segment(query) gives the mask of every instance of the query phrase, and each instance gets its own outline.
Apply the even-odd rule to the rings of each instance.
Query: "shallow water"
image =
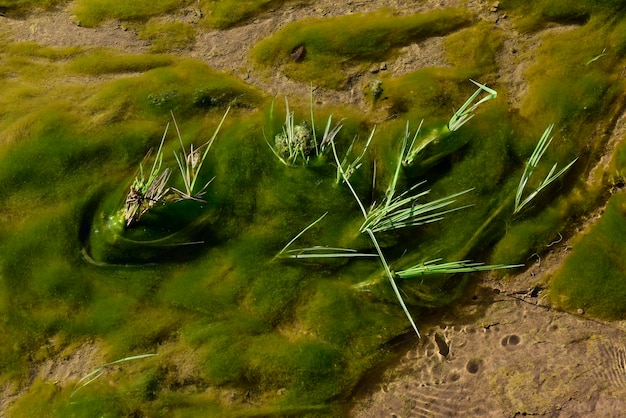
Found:
[[[51,47],[43,36],[34,43],[1,37],[0,152],[0,307],[3,411],[12,416],[83,416],[85,410],[107,416],[185,415],[340,415],[346,413],[352,393],[371,371],[394,355],[397,340],[412,331],[398,299],[399,294],[416,323],[455,302],[477,278],[473,274],[425,275],[401,281],[394,272],[435,261],[469,260],[497,264],[527,264],[534,253],[538,257],[578,217],[606,198],[608,173],[585,183],[605,146],[619,136],[624,87],[617,77],[624,60],[621,13],[606,22],[603,8],[589,8],[589,19],[566,31],[542,29],[560,21],[543,16],[531,27],[514,6],[509,16],[496,22],[492,11],[471,7],[443,12],[479,17],[484,23],[435,28],[449,65],[415,69],[407,74],[406,64],[423,42],[407,41],[402,24],[415,19],[390,19],[383,32],[391,39],[387,50],[375,44],[377,54],[333,55],[334,77],[347,85],[337,90],[310,85],[324,85],[324,74],[281,60],[282,49],[269,65],[245,57],[252,77],[236,67],[228,74],[213,71],[212,60],[194,49],[163,55],[108,45],[114,49]],[[185,146],[207,142],[229,105],[231,110],[202,168],[201,184],[213,179],[201,201],[161,201],[137,221],[124,226],[123,207],[146,153],[157,148],[173,111]],[[309,148],[293,167],[283,165],[270,149],[284,127],[285,109],[272,84],[295,68],[289,82],[308,94],[286,93],[296,125],[305,119],[321,141],[329,113],[342,127],[335,139],[338,160],[355,161],[375,127],[374,138],[347,185],[341,178],[331,146],[318,159]],[[437,340],[418,354],[435,369],[453,367],[426,380],[444,381],[457,396],[490,368],[490,354],[461,359],[458,331],[444,328],[426,336]],[[469,189],[444,208],[445,213],[424,224],[375,234],[384,261],[363,226],[363,213],[397,197],[425,193],[404,206],[412,209]],[[529,195],[556,163],[560,169],[578,156],[576,164],[516,216],[512,204],[529,157],[547,124],[555,122],[554,141],[523,192]],[[474,109],[472,120],[450,136],[441,127],[476,89],[469,77],[497,89],[499,97]],[[418,166],[400,168],[394,181],[406,128],[410,144],[422,117],[428,117],[415,141],[426,141],[428,132],[445,132],[421,154]],[[531,336],[508,328],[497,338],[489,332],[489,350],[528,349]],[[276,10],[257,16],[264,28],[283,11],[305,47],[311,34],[296,32],[306,14],[317,14],[307,6],[297,13],[278,4]],[[145,353],[159,354],[107,369],[105,375],[69,398],[78,379],[105,363]],[[183,188],[173,153],[181,151],[171,126],[163,147],[163,166],[173,170],[169,187]],[[286,254],[356,251],[369,257],[288,259],[276,257],[295,236]],[[513,77],[510,66],[524,61],[526,96],[513,98],[513,87],[497,80]],[[19,17],[11,14],[0,22],[15,34],[21,33]],[[599,56],[603,46],[590,39],[600,30],[614,52]],[[376,77],[384,92],[373,101],[366,86]],[[477,45],[459,49],[458,38],[471,33]],[[623,167],[619,158],[605,170],[621,179]],[[506,50],[513,41],[527,44],[530,52]],[[67,374],[54,371],[69,358],[73,366]],[[434,361],[447,350],[453,365]],[[311,47],[303,61],[308,65],[318,57]],[[234,34],[257,23],[244,20]],[[107,25],[80,33],[110,31]],[[396,278],[398,294],[391,287],[388,275]],[[347,96],[343,105],[328,98]],[[41,26],[50,12],[40,12]],[[395,73],[396,59],[405,64]],[[377,26],[370,14],[366,24]]]

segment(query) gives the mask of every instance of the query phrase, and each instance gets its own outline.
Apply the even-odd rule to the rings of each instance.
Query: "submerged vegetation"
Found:
[[[152,151],[149,151],[140,165],[138,174],[131,185],[125,200],[124,207],[120,211],[120,215],[124,220],[127,227],[139,221],[142,216],[148,212],[156,205],[164,206],[171,203],[186,200],[192,200],[200,202],[205,202],[202,198],[212,179],[199,189],[195,188],[203,164],[210,149],[228,113],[228,108],[212,136],[206,143],[195,149],[192,143],[189,152],[186,151],[179,129],[173,114],[172,117],[181,147],[182,154],[174,153],[179,168],[184,189],[183,191],[173,187],[167,187],[172,171],[168,168],[161,170],[163,162],[163,144],[167,135],[169,124],[166,128],[153,161],[149,174],[144,172],[144,164],[148,162]]]
[[[557,162],[553,165],[546,177],[530,194],[523,199],[523,194],[528,183],[533,173],[537,168],[544,154],[552,141],[550,137],[551,132],[554,126],[550,125],[544,132],[533,152],[526,164],[517,189],[515,200],[514,213],[518,213],[540,193],[544,189],[560,177],[576,162],[577,158],[572,161],[559,171],[555,173],[557,166]]]
[[[294,20],[257,43],[246,58],[262,72],[271,67],[312,94],[273,102],[272,96],[231,75],[212,70],[207,62],[180,56],[208,26],[226,28],[296,4],[266,1],[201,1],[194,5],[177,1],[118,3],[102,0],[82,0],[71,3],[29,1],[0,3],[0,11],[12,17],[35,8],[66,4],[85,27],[117,18],[151,43],[143,54],[92,47],[55,47],[11,40],[11,33],[0,36],[0,197],[0,381],[8,416],[344,416],[359,382],[391,353],[400,336],[427,331],[433,322],[428,315],[458,300],[478,271],[497,269],[503,281],[514,266],[527,265],[571,235],[572,221],[586,215],[611,195],[605,214],[589,234],[575,243],[564,263],[543,285],[556,305],[603,318],[624,318],[623,230],[626,150],[615,137],[615,158],[607,166],[597,164],[621,118],[626,100],[622,70],[626,61],[626,14],[616,2],[582,2],[568,10],[566,2],[501,2],[514,26],[533,34],[550,24],[568,23],[564,30],[548,31],[533,52],[515,51],[520,60],[531,60],[519,87],[501,74],[509,46],[501,27],[460,8],[405,14],[386,11]],[[391,70],[404,47],[436,37],[447,65]],[[332,106],[326,98],[350,94],[363,100]],[[68,376],[54,368],[63,361],[72,364],[74,354],[82,359]],[[376,101],[366,98],[373,78],[380,90]]]

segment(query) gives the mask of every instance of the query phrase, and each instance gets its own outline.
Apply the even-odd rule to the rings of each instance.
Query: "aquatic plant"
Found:
[[[315,122],[311,97],[311,101],[310,108],[311,118],[310,122],[311,126],[304,120],[298,124],[295,123],[295,113],[290,111],[288,99],[285,97],[285,121],[280,132],[275,135],[273,145],[265,137],[265,140],[275,156],[286,166],[297,166],[300,159],[303,165],[308,165],[311,158],[318,158],[322,156],[327,148],[342,128],[341,120],[331,128],[332,124],[332,114],[328,117],[324,132],[321,141],[318,142],[315,130]],[[270,109],[271,119],[273,119],[273,111],[274,103]]]
[[[524,265],[506,265],[502,264],[494,265],[485,265],[484,263],[476,262],[469,260],[465,260],[450,262],[442,262],[441,258],[436,259],[415,265],[394,273],[396,277],[404,279],[419,277],[431,274],[452,274],[473,272],[520,267]]]
[[[181,148],[182,154],[174,153],[181,175],[185,189],[184,191],[175,188],[171,188],[178,194],[180,200],[188,199],[201,201],[207,187],[213,179],[209,180],[201,189],[196,192],[195,187],[199,174],[205,159],[230,109],[228,107],[212,136],[206,143],[195,149],[192,143],[190,146],[190,151],[186,152],[185,146],[173,113],[171,112],[172,117],[177,133]]]
[[[442,126],[434,128],[426,135],[424,139],[417,141],[420,129],[417,130],[409,147],[408,151],[402,161],[402,165],[409,166],[416,162],[418,155],[429,146],[436,144],[446,139],[452,133],[456,131],[464,125],[475,116],[474,112],[482,104],[497,97],[496,91],[482,84],[470,79],[471,82],[479,87],[458,110],[454,112],[448,123]],[[408,125],[405,135],[405,140],[409,136]],[[479,99],[480,93],[485,91],[486,95]]]
[[[466,206],[449,209],[442,209],[453,203],[455,198],[470,191],[470,189],[447,196],[425,204],[416,204],[419,198],[429,193],[429,191],[415,194],[410,193],[424,183],[418,183],[394,199],[401,165],[408,151],[407,144],[408,135],[405,133],[394,175],[387,189],[385,204],[378,206],[372,206],[370,210],[366,212],[362,203],[348,179],[344,177],[344,181],[348,185],[364,216],[365,220],[360,229],[361,233],[366,233],[370,238],[379,256],[380,261],[395,295],[417,336],[420,337],[420,333],[406,305],[396,282],[397,278],[411,278],[426,274],[443,273],[451,274],[464,272],[519,267],[515,265],[499,265],[487,266],[467,260],[436,265],[432,265],[440,260],[435,260],[425,264],[414,266],[399,272],[392,272],[376,237],[375,232],[383,232],[425,224],[442,220],[445,214],[468,207]],[[336,152],[333,145],[335,160],[339,163]]]
[[[211,147],[230,109],[228,107],[212,136],[206,143],[195,149],[192,143],[189,153],[187,152],[179,129],[173,114],[171,113],[181,147],[181,154],[174,152],[184,187],[184,191],[174,187],[167,187],[172,172],[168,167],[161,171],[163,160],[163,146],[169,127],[169,123],[166,127],[150,171],[147,177],[144,171],[144,165],[151,156],[152,150],[149,151],[139,167],[139,171],[129,189],[122,213],[126,228],[137,222],[158,203],[164,204],[185,200],[203,201],[203,196],[212,179],[197,191],[196,185],[202,166]]]
[[[337,172],[336,183],[339,184],[340,180],[345,178],[349,179],[353,173],[361,167],[361,161],[365,154],[373,138],[375,133],[376,127],[374,127],[371,132],[361,152],[355,159],[350,162],[349,157],[352,150],[357,137],[354,138],[345,154],[344,158],[341,163],[337,164]],[[329,139],[332,141],[334,137]]]
[[[385,199],[383,203],[378,205],[372,205],[367,212],[363,212],[365,219],[360,228],[361,233],[367,230],[374,232],[389,231],[402,228],[421,225],[441,220],[445,214],[463,208],[440,210],[453,203],[455,198],[470,191],[470,189],[447,196],[428,203],[420,204],[417,200],[429,194],[430,190],[423,191],[419,193],[413,193],[418,187],[422,186],[424,182],[416,184],[396,197],[396,189],[402,164],[410,151],[410,147],[407,147],[408,131],[409,124],[407,124],[394,174],[385,194]]]
[[[386,192],[386,198],[383,204],[371,207],[360,230],[370,229],[374,232],[388,231],[395,229],[419,225],[443,219],[443,215],[451,211],[434,212],[454,202],[454,198],[470,191],[470,189],[448,196],[426,204],[418,204],[417,199],[430,193],[430,189],[417,194],[410,193],[425,183],[423,182],[416,184],[397,197],[394,197],[401,166],[407,155],[408,121],[407,123],[402,148],[393,178]]]
[[[418,264],[396,272],[392,272],[375,233],[392,231],[439,221],[443,219],[445,214],[468,207],[469,205],[451,208],[445,208],[455,202],[456,198],[472,190],[470,189],[456,193],[425,203],[418,203],[419,199],[429,194],[430,190],[414,193],[424,182],[417,183],[396,197],[396,191],[402,163],[410,149],[408,145],[408,122],[407,124],[395,170],[385,194],[385,201],[381,204],[372,206],[367,210],[349,180],[350,173],[346,173],[346,168],[351,168],[352,172],[360,167],[360,164],[345,165],[346,158],[340,162],[334,141],[331,141],[331,146],[339,174],[350,190],[362,213],[364,220],[358,231],[367,235],[376,251],[375,254],[360,252],[353,249],[319,246],[288,250],[291,244],[325,217],[326,213],[306,227],[284,246],[275,258],[341,258],[378,257],[394,293],[413,329],[420,338],[420,332],[404,300],[395,279],[408,279],[431,274],[452,274],[519,267],[521,265],[486,265],[468,260],[449,262],[442,262],[438,259]],[[356,289],[363,290],[379,281],[377,279],[354,285]],[[356,159],[361,160],[364,152]],[[373,130],[367,143],[371,141]]]
[[[576,158],[563,168],[555,173],[558,163],[554,164],[548,174],[535,190],[529,194],[526,198],[522,199],[524,191],[529,180],[550,144],[553,138],[549,136],[554,126],[552,123],[546,129],[542,135],[529,159],[526,164],[516,192],[514,210],[514,215],[519,212],[529,203],[544,189],[550,185],[554,181],[561,176],[576,162],[578,158]]]
[[[300,157],[306,164],[312,152],[316,147],[313,143],[313,137],[312,132],[305,120],[296,126],[295,121],[295,116],[293,112],[290,112],[288,100],[285,97],[285,107],[286,111],[285,122],[280,133],[275,136],[273,145],[268,142],[270,148],[279,160],[284,164],[292,167]]]
[[[168,123],[153,162],[152,167],[146,178],[144,171],[144,165],[150,157],[152,150],[148,152],[139,166],[139,171],[130,187],[129,191],[126,197],[123,212],[123,218],[127,227],[136,222],[156,204],[163,200],[170,190],[166,185],[172,172],[167,168],[161,172],[163,156],[162,148],[169,127]]]
[[[288,250],[291,245],[306,232],[324,219],[328,212],[326,212],[320,217],[306,227],[287,243],[274,258],[308,259],[317,258],[345,258],[368,257],[377,257],[377,254],[363,253],[354,249],[323,246],[315,246],[307,248],[292,249]]]

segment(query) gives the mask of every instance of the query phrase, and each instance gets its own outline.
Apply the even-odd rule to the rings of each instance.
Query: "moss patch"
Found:
[[[206,17],[204,21],[208,26],[220,29],[224,29],[245,21],[272,7],[277,7],[286,2],[283,0],[246,0],[242,1],[234,0],[202,0],[201,7]]]
[[[594,316],[607,319],[623,318],[626,313],[626,307],[624,303],[626,296],[625,256],[622,244],[626,236],[626,223],[624,219],[626,212],[626,194],[619,193],[611,198],[604,214],[592,230],[577,243],[563,265],[550,281],[550,298],[563,308],[570,310],[582,309],[587,313]]]
[[[280,66],[287,75],[296,80],[305,81],[332,88],[340,88],[345,84],[347,77],[345,70],[352,66],[362,66],[391,57],[397,49],[417,40],[449,33],[470,23],[470,17],[466,12],[455,9],[446,9],[441,11],[406,16],[396,17],[387,12],[352,15],[328,19],[310,19],[290,24],[254,47],[252,54],[256,61],[265,66]],[[295,57],[295,51],[300,47],[304,47],[301,57]]]
[[[187,48],[195,41],[196,31],[193,26],[182,22],[176,22],[164,23],[151,19],[146,24],[139,33],[140,38],[149,40],[151,42],[150,51],[156,53],[160,53],[183,49]]]
[[[573,4],[566,0],[551,1],[547,0],[537,1],[532,4],[519,0],[505,0],[501,2],[504,9],[509,10],[520,15],[520,19],[516,21],[516,26],[521,29],[527,31],[535,30],[553,22],[564,24],[579,24],[587,22],[592,14],[600,12],[623,10],[623,4],[618,0],[591,1],[580,1]]]
[[[181,51],[193,41],[192,24],[169,23],[186,4],[164,1],[123,6],[84,0],[74,4],[84,24],[96,24],[104,19],[130,19],[154,46],[153,53],[133,54],[98,48],[54,48],[0,38],[0,202],[0,380],[27,389],[10,412],[14,416],[82,416],[91,413],[107,416],[342,416],[357,383],[388,354],[388,343],[410,329],[378,259],[275,259],[278,252],[302,230],[326,212],[326,217],[294,242],[291,248],[343,247],[373,254],[373,244],[358,230],[364,218],[349,188],[339,180],[332,152],[291,168],[280,163],[267,145],[283,130],[284,110],[278,105],[270,118],[271,97],[232,76],[212,70],[204,62],[156,52]],[[450,207],[465,207],[430,225],[378,234],[381,248],[394,271],[435,259],[487,261],[502,263],[522,262],[554,241],[572,216],[588,210],[602,192],[580,185],[604,144],[588,141],[623,98],[619,77],[626,49],[623,19],[619,13],[607,20],[599,8],[589,8],[589,16],[577,28],[546,37],[526,75],[530,91],[517,113],[500,98],[479,107],[471,121],[427,150],[421,169],[401,168],[395,193],[431,191],[419,204],[472,188]],[[402,16],[389,11],[293,22],[257,45],[253,53],[260,66],[279,68],[293,79],[341,89],[350,75],[363,73],[374,62],[393,59],[401,48],[432,36],[442,36],[449,67],[422,69],[396,78],[379,70],[384,91],[369,112],[347,106],[314,108],[317,138],[321,138],[327,115],[344,124],[334,143],[341,160],[355,139],[352,157],[357,155],[376,123],[376,133],[359,170],[349,179],[365,209],[384,200],[396,167],[407,119],[413,132],[423,118],[422,136],[441,128],[476,88],[466,78],[474,77],[499,91],[497,59],[505,35],[487,23],[475,23],[468,10],[448,9]],[[166,202],[130,228],[118,227],[117,242],[101,238],[109,216],[122,208],[140,163],[150,148],[156,148],[174,111],[184,144],[205,144],[228,106],[231,110],[203,166],[200,181],[211,181],[203,202]],[[623,196],[614,196],[601,223],[577,247],[552,284],[552,297],[564,306],[607,317],[624,316],[623,303],[609,298],[620,286]],[[32,371],[85,341],[102,341],[102,356],[108,361],[144,353],[158,353],[146,361],[125,363],[69,399],[74,383],[90,370],[81,371],[55,386],[41,376],[31,384]],[[581,163],[516,217],[511,207],[524,165],[545,126],[553,121],[555,138],[536,175],[546,175],[555,162],[562,166],[578,155]],[[424,311],[448,306],[465,291],[470,275],[437,275],[397,281],[417,325]],[[199,2],[210,25],[227,27],[284,2],[234,2]],[[173,169],[172,187],[182,188],[174,153],[181,151],[172,124],[164,143],[163,166]],[[292,103],[296,124],[311,117],[304,99]],[[619,146],[612,170],[623,177],[624,149]],[[593,301],[583,302],[587,285],[596,287]],[[587,259],[598,249],[602,267]],[[597,269],[603,277],[586,277]]]
[[[88,26],[95,26],[105,20],[110,19],[121,19],[125,20],[142,19],[147,17],[159,15],[173,10],[180,6],[180,0],[159,0],[155,1],[145,0],[136,1],[131,3],[121,3],[109,0],[80,0],[75,3],[73,10],[81,25]]]

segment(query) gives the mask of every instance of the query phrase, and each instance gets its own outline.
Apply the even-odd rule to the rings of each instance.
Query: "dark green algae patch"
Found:
[[[299,260],[274,259],[287,242],[324,213],[329,214],[294,243],[298,249],[320,245],[374,252],[370,242],[359,232],[362,216],[347,186],[339,182],[332,152],[293,167],[283,166],[267,147],[281,130],[285,112],[278,99],[270,116],[272,97],[232,77],[212,71],[202,62],[161,54],[133,55],[98,49],[42,47],[31,43],[17,44],[4,39],[1,50],[0,193],[3,209],[0,218],[0,382],[27,389],[9,409],[9,416],[251,416],[344,416],[351,395],[363,377],[392,352],[395,343],[411,330],[377,259]],[[426,179],[419,190],[432,189],[427,201],[473,188],[454,203],[463,209],[436,223],[378,236],[393,270],[439,258],[448,261],[468,259],[493,263],[524,263],[531,254],[544,251],[574,217],[589,211],[603,196],[605,185],[623,183],[622,147],[611,173],[590,184],[582,182],[598,157],[601,144],[587,143],[596,125],[609,129],[623,102],[623,85],[614,69],[624,64],[621,14],[603,24],[603,9],[589,8],[589,17],[576,29],[546,38],[529,72],[529,91],[518,113],[506,107],[507,86],[495,81],[502,34],[483,23],[472,26],[467,13],[456,10],[439,11],[435,23],[453,14],[447,25],[422,36],[452,34],[445,43],[452,67],[423,69],[400,77],[383,76],[383,94],[366,115],[345,107],[332,108],[333,119],[345,123],[335,142],[341,159],[356,136],[354,153],[361,150],[377,119],[376,134],[360,168],[350,180],[365,205],[382,200],[394,172],[407,119],[413,133],[424,116],[423,135],[440,128],[474,90],[468,75],[499,91],[499,98],[481,107],[466,126],[428,149],[428,166],[402,170],[397,187],[401,192]],[[206,143],[228,106],[231,110],[204,164],[200,183],[213,179],[203,201],[182,201],[156,207],[131,227],[109,222],[122,206],[145,153],[157,147],[173,111],[185,145]],[[609,281],[586,279],[569,271],[595,271],[586,257],[597,241],[619,243],[623,221],[623,195],[611,199],[605,217],[555,276],[550,296],[562,306],[610,317],[623,317],[623,299],[612,299],[624,278],[615,245],[603,253],[616,268],[605,274]],[[57,361],[85,344],[93,344],[108,362],[146,352],[159,355],[126,363],[73,394],[78,377],[55,384],[40,375],[29,381],[29,374],[50,359]],[[562,166],[578,155],[579,161],[561,180],[518,215],[513,215],[513,199],[525,164],[547,122],[560,127],[532,182],[535,187],[555,162]],[[433,310],[444,308],[462,294],[472,275],[439,275],[398,282],[417,324]],[[406,39],[396,34],[423,17],[389,19],[377,34],[392,39],[379,51],[341,55],[345,44],[326,29],[318,52],[302,24],[304,41],[311,45],[309,60],[340,56],[338,65],[366,65],[394,55]],[[179,146],[171,126],[164,143],[163,165],[172,168],[173,186],[181,188],[173,153]],[[612,53],[586,64],[602,50],[601,44],[580,42],[602,28]],[[481,52],[464,61],[458,38],[469,33]],[[309,118],[308,102],[290,98],[297,124]],[[314,107],[316,128],[320,137],[330,109]],[[90,83],[76,82],[76,76],[90,78]],[[334,53],[324,57],[323,44]],[[289,47],[273,57],[285,57]],[[51,82],[40,84],[43,73]]]

